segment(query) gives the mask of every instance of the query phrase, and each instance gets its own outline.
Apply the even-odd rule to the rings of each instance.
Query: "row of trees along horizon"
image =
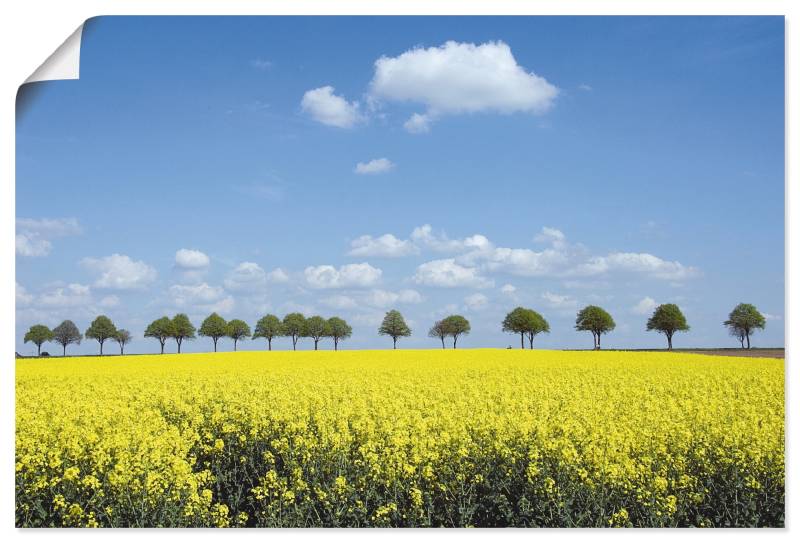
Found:
[[[271,314],[261,317],[252,331],[247,323],[239,319],[226,320],[214,312],[196,329],[186,314],[180,313],[171,318],[164,316],[150,323],[144,333],[144,337],[158,339],[162,355],[169,339],[175,340],[179,354],[184,340],[194,340],[198,336],[212,338],[215,353],[221,338],[233,339],[235,352],[239,341],[248,338],[266,340],[268,349],[272,351],[272,340],[282,337],[291,338],[294,351],[300,338],[312,338],[316,351],[321,340],[328,338],[333,340],[334,350],[338,350],[339,342],[352,336],[352,327],[341,317],[324,318],[320,316],[306,317],[300,313],[288,313],[282,320]],[[62,346],[65,357],[67,345],[80,344],[83,338],[98,340],[102,356],[105,341],[117,342],[123,355],[125,346],[133,340],[132,334],[127,329],[118,329],[107,316],[101,315],[94,320],[83,335],[72,321],[66,320],[52,330],[41,324],[32,325],[24,337],[24,343],[31,342],[37,346],[37,355],[42,357],[41,346],[46,342],[54,342]],[[532,309],[517,307],[507,314],[502,323],[502,331],[520,335],[520,347],[524,350],[526,338],[531,350],[537,335],[550,332],[549,323],[541,314]],[[741,303],[733,309],[723,324],[732,336],[739,340],[742,348],[750,349],[750,338],[757,330],[765,328],[766,320],[754,305]],[[646,330],[663,333],[667,339],[668,349],[672,351],[672,339],[676,332],[688,332],[690,328],[680,308],[674,304],[662,304],[657,307],[647,322]],[[592,332],[594,350],[600,350],[600,337],[614,330],[616,325],[611,315],[600,306],[589,305],[577,313],[575,330]],[[428,332],[428,337],[440,339],[443,350],[449,337],[455,350],[459,337],[470,334],[471,327],[469,321],[461,315],[451,315],[435,322]],[[398,339],[411,336],[412,331],[399,311],[390,309],[386,314],[378,330],[379,335],[391,337],[396,350]]]

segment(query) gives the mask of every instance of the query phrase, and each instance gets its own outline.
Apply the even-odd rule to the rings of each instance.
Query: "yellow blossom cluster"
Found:
[[[250,352],[92,358],[16,360],[16,525],[24,526],[784,526],[784,361],[674,353],[482,350],[445,351]]]

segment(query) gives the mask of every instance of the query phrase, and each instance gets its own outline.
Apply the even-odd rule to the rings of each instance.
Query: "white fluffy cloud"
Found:
[[[225,288],[233,292],[256,292],[265,288],[268,278],[267,274],[258,264],[251,262],[242,262],[230,272],[224,282]]]
[[[351,242],[351,250],[347,253],[352,256],[398,257],[406,256],[416,254],[420,251],[410,240],[401,240],[391,234],[385,234],[378,237],[373,237],[369,235],[363,235]]]
[[[99,288],[107,288],[123,290],[141,289],[153,282],[156,278],[157,274],[155,269],[142,261],[134,261],[128,255],[114,254],[109,256],[98,258],[85,257],[81,262],[84,267],[99,276],[93,285]]]
[[[31,257],[47,256],[53,248],[51,240],[56,238],[81,234],[82,230],[76,218],[47,219],[16,218],[16,233],[15,237],[16,253],[22,256]]]
[[[26,307],[32,303],[34,296],[28,292],[26,288],[15,281],[15,303],[17,308],[21,308]]]
[[[225,296],[225,292],[223,288],[210,285],[206,283],[202,283],[198,285],[172,285],[169,289],[169,293],[175,303],[180,306],[199,304],[206,304],[218,301]]]
[[[363,175],[373,175],[388,172],[395,168],[395,164],[390,160],[386,158],[376,158],[365,163],[359,161],[354,169],[355,173]]]
[[[272,283],[285,283],[289,281],[289,276],[282,268],[276,268],[268,273],[267,274],[267,280]]]
[[[209,312],[229,313],[233,308],[235,304],[234,300],[231,296],[227,296],[223,288],[209,285],[205,282],[197,285],[172,285],[169,289],[168,293],[173,303],[176,307],[190,311],[202,312],[205,313]]]
[[[358,305],[357,301],[352,297],[345,295],[334,295],[329,297],[323,298],[319,301],[324,305],[336,309],[353,309],[359,306]]]
[[[343,128],[351,128],[363,120],[363,116],[360,111],[358,102],[349,102],[344,98],[333,93],[335,89],[331,86],[324,86],[306,92],[303,97],[301,103],[302,110],[315,120],[325,125]]]
[[[615,252],[605,256],[593,257],[576,268],[576,273],[580,275],[596,275],[611,272],[622,272],[637,273],[659,279],[677,281],[691,278],[698,275],[698,270],[690,266],[685,266],[676,261],[668,261],[648,253],[623,253]]]
[[[549,277],[560,278],[601,277],[615,272],[636,274],[650,278],[673,281],[688,279],[699,275],[699,270],[676,261],[668,261],[648,253],[613,252],[606,255],[592,256],[583,245],[569,243],[564,233],[557,228],[544,227],[533,238],[535,242],[548,245],[541,249],[497,247],[484,235],[476,234],[463,238],[450,238],[443,232],[437,232],[428,223],[413,229],[409,239],[401,239],[390,233],[377,237],[364,235],[351,242],[350,256],[369,256],[398,257],[418,254],[422,249],[456,256],[451,259],[446,259],[427,264],[414,278],[420,284],[460,283],[457,278],[469,281],[472,274],[503,273],[523,277]]]
[[[482,276],[479,272],[477,268],[463,266],[457,263],[453,258],[432,261],[421,264],[417,269],[413,279],[416,283],[429,286],[446,287],[465,287],[484,288],[493,286],[494,282]]]
[[[424,300],[422,296],[418,291],[411,289],[405,289],[398,292],[394,292],[378,289],[373,289],[364,296],[364,302],[370,306],[383,308],[391,306],[395,304],[415,304],[420,303]]]
[[[426,132],[433,119],[442,115],[481,112],[497,112],[507,114],[519,112],[541,114],[550,109],[558,93],[558,89],[546,80],[518,64],[508,45],[500,41],[477,44],[449,41],[440,47],[418,48],[407,51],[396,57],[383,56],[375,62],[375,72],[370,85],[370,95],[378,100],[419,103],[427,109],[423,114],[415,113],[404,125],[409,132]]]
[[[475,293],[464,298],[464,303],[466,308],[474,311],[479,310],[485,308],[488,304],[488,297],[481,293]]]
[[[92,303],[91,290],[89,286],[76,283],[71,283],[64,287],[57,287],[41,294],[38,298],[36,304],[41,307],[54,308],[84,306]]]
[[[656,308],[657,304],[653,298],[649,297],[643,297],[636,305],[631,308],[631,312],[638,315],[648,315]]]
[[[99,305],[104,308],[108,308],[117,307],[121,302],[120,298],[115,295],[109,295],[104,297],[100,300]]]
[[[323,289],[328,288],[361,287],[368,287],[378,283],[382,274],[382,270],[376,268],[365,262],[361,263],[344,265],[338,268],[330,265],[310,266],[305,268],[304,272],[307,283],[313,288]]]
[[[409,133],[416,134],[426,133],[430,131],[430,127],[432,120],[429,115],[425,114],[414,113],[404,122],[403,126]]]
[[[455,253],[470,250],[485,250],[491,244],[485,236],[478,234],[461,239],[451,239],[443,232],[436,234],[430,224],[426,224],[422,226],[414,228],[411,235],[411,239],[420,246],[439,252],[448,253]]]
[[[204,253],[198,250],[184,248],[177,251],[175,255],[175,263],[178,268],[189,270],[195,270],[207,268],[210,263],[209,257]]]
[[[559,229],[544,226],[539,233],[534,237],[534,241],[550,244],[557,249],[565,246],[566,236]]]
[[[510,295],[515,293],[517,289],[516,288],[516,287],[510,284],[505,284],[500,289],[503,294]]]
[[[16,254],[28,257],[36,257],[47,256],[53,247],[50,241],[35,236],[24,234],[16,234],[15,239]]]
[[[542,294],[541,297],[548,307],[555,309],[560,309],[565,310],[577,308],[577,300],[568,295],[561,295],[547,291]]]

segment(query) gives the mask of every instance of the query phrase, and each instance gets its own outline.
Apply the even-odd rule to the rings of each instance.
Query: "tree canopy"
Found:
[[[609,313],[599,306],[589,305],[579,311],[576,320],[575,329],[579,331],[591,331],[594,341],[594,349],[600,350],[600,338],[602,334],[612,331],[616,325],[613,319]]]
[[[196,330],[189,318],[186,314],[180,313],[174,316],[171,322],[172,327],[171,336],[176,341],[177,347],[177,352],[180,353],[183,340],[188,339],[195,339]]]
[[[457,341],[460,336],[469,334],[471,329],[469,321],[464,317],[460,315],[451,315],[442,320],[442,324],[448,336],[453,337],[453,348],[456,349]]]
[[[282,336],[284,334],[282,321],[277,316],[269,314],[260,319],[256,324],[252,338],[265,338],[268,343],[268,350],[271,350],[271,343],[274,338]]]
[[[41,345],[46,342],[53,340],[54,336],[52,331],[47,326],[39,324],[37,324],[30,327],[30,328],[24,337],[24,343],[31,342],[37,346],[37,356],[41,356]]]
[[[648,319],[646,327],[647,331],[655,330],[666,335],[668,343],[668,349],[672,351],[672,338],[675,332],[686,331],[690,329],[685,317],[678,306],[674,304],[662,304],[655,309],[653,315]]]
[[[144,333],[144,338],[154,338],[159,341],[161,349],[161,354],[164,354],[165,343],[169,338],[174,337],[174,329],[173,322],[166,315],[160,318],[155,320],[148,325]]]
[[[106,340],[114,338],[117,332],[116,328],[111,319],[104,315],[100,315],[94,320],[84,334],[86,338],[94,339],[98,341],[100,346],[100,355],[103,356],[103,345]]]
[[[333,316],[327,322],[329,336],[334,340],[334,349],[338,351],[338,341],[351,337],[352,333],[352,328],[344,319]]]
[[[292,338],[293,350],[296,350],[296,345],[299,337],[303,336],[305,329],[305,318],[301,313],[295,312],[296,313],[291,313],[285,316],[283,320],[283,330],[285,335]]]
[[[517,307],[507,314],[502,323],[502,330],[505,332],[520,334],[521,349],[524,349],[524,341],[526,336],[528,337],[531,350],[533,347],[533,340],[537,334],[550,332],[549,323],[537,312],[532,309]]]
[[[444,320],[437,320],[429,330],[428,336],[432,338],[436,338],[440,339],[443,349],[445,349],[445,339],[448,335],[447,329],[443,321]]]
[[[227,323],[227,330],[226,335],[234,340],[234,351],[237,351],[237,345],[239,340],[251,336],[251,331],[249,325],[241,319],[233,319]]]
[[[407,337],[411,335],[411,330],[406,323],[401,313],[396,310],[389,310],[386,314],[378,331],[379,335],[386,335],[392,337],[393,341],[393,348],[396,349],[397,339],[401,337]]]
[[[760,313],[754,305],[746,303],[740,303],[732,310],[724,324],[728,328],[731,335],[746,339],[746,348],[750,350],[750,336],[754,334],[758,329],[765,330],[766,321],[765,317]]]
[[[80,344],[82,339],[82,335],[76,325],[70,320],[66,320],[53,329],[53,340],[61,345],[63,350],[63,356],[66,356],[66,347],[71,344]]]
[[[119,329],[113,339],[119,344],[120,348],[120,355],[124,354],[124,346],[132,341],[132,335],[128,330],[124,329]]]
[[[306,320],[304,329],[303,336],[313,339],[314,343],[314,350],[317,350],[319,341],[323,338],[329,336],[328,321],[320,316],[315,315]]]
[[[217,344],[219,339],[228,335],[227,321],[215,312],[214,312],[205,319],[198,331],[199,336],[208,337],[212,339],[214,346],[214,352],[217,352]]]

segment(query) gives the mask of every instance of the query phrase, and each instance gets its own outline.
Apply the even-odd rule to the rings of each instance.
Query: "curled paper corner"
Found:
[[[52,80],[62,80],[79,79],[80,65],[80,58],[81,40],[84,24],[80,25],[26,80],[22,84]]]

